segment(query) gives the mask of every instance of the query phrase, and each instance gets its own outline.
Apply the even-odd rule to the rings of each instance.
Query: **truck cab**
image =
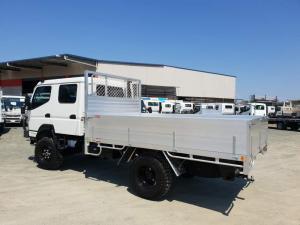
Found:
[[[175,109],[175,105],[174,102],[169,101],[165,101],[161,103],[162,109],[162,113],[174,113]]]
[[[191,102],[177,101],[175,107],[176,108],[175,111],[180,114],[190,114],[194,112],[194,103]]]
[[[267,106],[267,112],[268,116],[274,116],[276,113],[276,107],[274,106]]]
[[[293,100],[289,101],[286,101],[284,102],[282,107],[281,108],[281,112],[278,113],[282,115],[283,116],[295,116],[300,117],[300,100]]]
[[[148,109],[151,108],[151,112],[154,113],[159,113],[160,111],[161,106],[161,102],[158,100],[154,100],[150,99],[152,100],[144,100],[144,103],[145,105]]]
[[[37,133],[42,129],[47,130],[49,127],[55,129],[55,133],[60,134],[82,136],[84,132],[83,122],[84,116],[84,80],[81,76],[80,78],[53,79],[38,83],[31,98],[30,108],[29,129],[29,136],[36,138]]]
[[[221,103],[220,106],[222,110],[222,114],[225,115],[234,115],[235,111],[235,105],[232,103]]]
[[[238,106],[236,110],[237,114],[244,115],[261,116],[267,116],[267,109],[266,104],[262,103],[251,103],[247,104],[239,107]]]
[[[22,114],[21,109],[25,104],[25,97],[23,96],[17,96],[3,95],[2,98],[3,106],[2,110],[4,119],[4,122],[7,124],[20,124],[22,121]]]

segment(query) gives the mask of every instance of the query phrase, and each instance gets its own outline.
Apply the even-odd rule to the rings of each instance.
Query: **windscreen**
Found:
[[[265,110],[264,105],[255,105],[255,110],[264,110],[264,108]]]
[[[14,109],[18,109],[24,106],[25,104],[25,99],[16,98],[12,97],[6,97],[2,99],[2,104],[3,102],[2,106],[5,111],[11,110]]]
[[[148,106],[159,106],[159,103],[157,102],[148,102]]]

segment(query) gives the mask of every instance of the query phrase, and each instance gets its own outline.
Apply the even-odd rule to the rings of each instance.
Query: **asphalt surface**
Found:
[[[52,224],[103,224],[107,225],[122,224],[138,225],[145,224],[153,225],[158,224],[227,224],[246,225],[274,224],[282,225],[291,224],[300,225],[300,132],[284,131],[269,129],[269,149],[266,155],[260,155],[256,161],[252,174],[256,181],[250,184],[239,178],[232,182],[215,179],[194,178],[190,179],[178,179],[173,190],[166,200],[156,202],[142,199],[133,195],[128,187],[128,170],[127,166],[116,167],[115,162],[80,156],[73,156],[67,158],[62,169],[58,171],[48,171],[38,168],[33,161],[34,146],[30,145],[28,140],[22,137],[22,129],[14,127],[6,130],[0,138],[0,224],[31,224],[43,225]]]

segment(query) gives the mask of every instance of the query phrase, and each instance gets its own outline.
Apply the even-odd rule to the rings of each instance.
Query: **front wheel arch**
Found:
[[[44,124],[40,126],[37,133],[36,137],[36,141],[37,141],[41,139],[44,137],[53,138],[53,137],[55,133],[55,131],[53,125],[49,124]]]

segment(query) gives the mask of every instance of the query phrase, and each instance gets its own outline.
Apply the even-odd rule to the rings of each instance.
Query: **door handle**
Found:
[[[46,118],[50,118],[50,113],[46,113],[45,116]]]
[[[74,114],[73,114],[68,117],[71,119],[76,119],[76,115]]]

